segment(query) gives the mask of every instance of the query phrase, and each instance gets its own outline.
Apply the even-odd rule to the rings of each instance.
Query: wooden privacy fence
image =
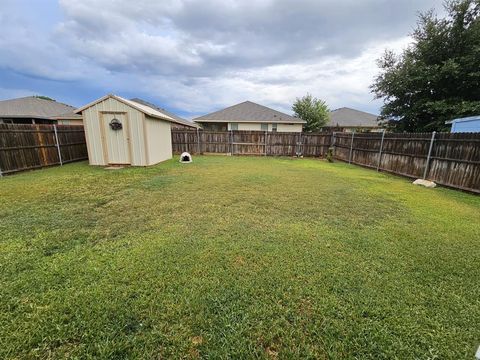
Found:
[[[480,133],[437,133],[335,133],[333,138],[334,157],[347,162],[413,178],[421,178],[430,180],[443,185],[480,193]]]
[[[56,165],[62,165],[66,163],[88,159],[84,130],[82,125],[34,125],[0,124],[0,176],[26,170],[35,169],[47,166]]]
[[[266,132],[260,131],[231,131],[225,132],[194,130],[172,130],[172,145],[174,153],[180,153],[185,151],[195,154],[216,153],[238,155],[290,156],[324,156],[331,144],[332,133],[317,133],[313,134],[299,133]]]
[[[172,144],[174,153],[189,152],[193,154],[206,153],[220,153],[236,155],[295,156],[321,157],[325,156],[329,147],[333,147],[336,159],[371,168],[413,178],[425,178],[447,186],[480,193],[480,133],[283,133],[253,131],[214,132],[198,130],[172,130]]]

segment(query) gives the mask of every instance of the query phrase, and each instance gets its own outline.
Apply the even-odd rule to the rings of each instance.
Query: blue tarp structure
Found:
[[[460,118],[452,120],[447,122],[447,124],[451,124],[451,133],[468,132],[480,132],[480,116],[471,116],[473,117]]]

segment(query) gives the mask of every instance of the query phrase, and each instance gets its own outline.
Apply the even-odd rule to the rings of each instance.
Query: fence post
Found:
[[[63,164],[61,153],[60,146],[58,138],[57,128],[56,124],[53,125],[54,129],[54,132],[56,144],[59,160],[61,167]]]
[[[265,136],[264,151],[264,156],[267,156],[267,141],[268,131],[265,131]]]
[[[355,131],[352,131],[351,144],[350,149],[349,160],[349,164],[351,163],[353,150],[353,144]]]
[[[379,152],[379,157],[376,170],[379,171],[380,166],[381,162],[382,153],[384,140],[385,133],[385,129],[383,129],[381,140],[381,142]]]
[[[432,134],[428,153],[425,167],[423,177],[423,179],[426,179],[427,173],[428,175],[429,164],[433,147],[433,146],[436,133],[435,130]]]
[[[200,139],[199,130],[197,127],[196,131],[197,135],[197,154],[200,154]]]
[[[336,133],[334,130],[332,133],[332,141],[331,146],[333,149],[332,153],[333,157],[335,157],[335,153],[336,147],[335,148],[336,140]]]
[[[296,156],[298,157],[302,156],[302,132],[300,132],[299,135],[299,139],[297,140],[296,149]]]
[[[234,155],[233,152],[234,148],[233,145],[234,147],[233,142],[233,130],[230,130],[230,143],[231,153],[232,157]]]

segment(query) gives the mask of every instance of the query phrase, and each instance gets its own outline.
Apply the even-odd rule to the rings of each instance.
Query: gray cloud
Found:
[[[172,74],[178,71],[191,76],[205,76],[233,69],[243,69],[288,63],[295,63],[327,56],[355,57],[370,44],[404,36],[413,26],[418,8],[418,1],[412,0],[397,1],[385,0],[337,0],[259,1],[255,2],[214,0],[161,2],[141,0],[119,4],[113,1],[86,0],[81,2],[62,0],[61,4],[68,18],[58,30],[74,46],[75,50],[85,56],[96,59],[114,71],[126,68],[130,70],[141,69],[160,74]],[[423,0],[422,11],[438,4],[439,0]]]
[[[191,116],[223,106],[249,99],[287,111],[295,98],[309,92],[326,100],[331,107],[352,106],[369,111],[378,111],[379,101],[373,101],[368,87],[377,71],[375,61],[387,46],[399,50],[409,42],[407,35],[415,27],[417,13],[435,7],[440,11],[442,0],[295,0],[265,0],[251,1],[229,0],[59,0],[61,12],[58,21],[43,21],[41,28],[36,22],[46,17],[26,12],[30,5],[15,10],[19,0],[4,0],[9,4],[0,9],[3,30],[0,34],[0,46],[7,50],[0,59],[0,76],[2,68],[55,81],[69,81],[81,83],[83,88],[102,89],[106,92],[144,96],[169,108],[180,109]],[[2,95],[8,91],[2,86]],[[12,92],[19,87],[13,84]]]

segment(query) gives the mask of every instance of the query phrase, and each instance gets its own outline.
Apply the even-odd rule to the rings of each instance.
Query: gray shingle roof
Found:
[[[13,117],[20,118],[18,117],[37,118],[50,118],[64,114],[68,114],[73,112],[75,107],[51,100],[42,99],[34,96],[29,97],[26,97],[0,101],[0,117]]]
[[[379,116],[354,109],[343,107],[343,108],[337,109],[330,112],[329,116],[329,120],[326,126],[329,127],[379,127],[377,120]]]
[[[134,98],[130,100],[146,106],[148,106],[162,112],[169,116],[177,121],[177,123],[187,126],[198,128],[199,126],[190,121],[189,121],[178,116],[177,115],[170,112],[151,103],[146,101],[139,98]]]
[[[193,119],[194,122],[249,122],[284,123],[305,123],[305,121],[303,120],[275,110],[249,101],[246,101],[239,104],[231,106],[221,110],[205,115]]]

